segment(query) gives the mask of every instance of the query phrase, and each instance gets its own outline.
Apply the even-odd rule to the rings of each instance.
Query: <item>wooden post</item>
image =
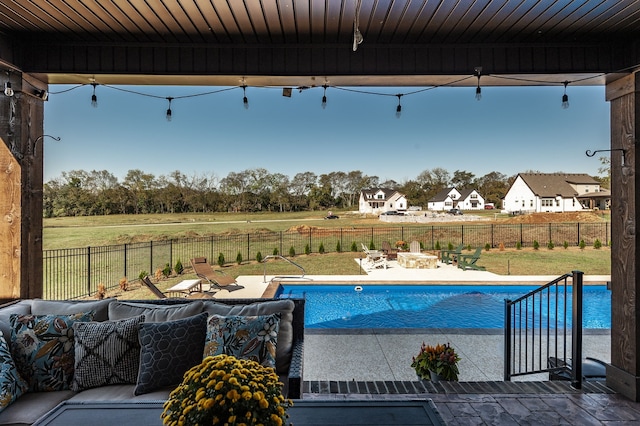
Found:
[[[638,353],[640,337],[640,326],[638,322],[640,279],[637,268],[640,240],[636,228],[637,216],[640,211],[640,198],[636,197],[636,192],[640,187],[640,176],[636,170],[636,164],[640,164],[640,152],[636,148],[636,143],[639,139],[637,123],[640,119],[640,73],[634,73],[606,85],[606,98],[611,104],[611,148],[626,150],[611,152],[611,182],[612,196],[611,219],[612,248],[611,255],[611,289],[612,295],[611,364],[607,366],[607,385],[634,401],[640,401],[640,354]]]
[[[9,74],[14,92],[12,97],[0,92],[0,286],[0,302],[20,298],[42,297],[43,270],[42,261],[42,235],[43,139],[44,100],[36,95],[36,89],[42,90],[47,88],[46,84],[14,70]]]

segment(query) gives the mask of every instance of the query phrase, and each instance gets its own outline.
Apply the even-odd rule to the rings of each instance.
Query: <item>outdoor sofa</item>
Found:
[[[302,395],[304,317],[304,299],[228,299],[220,300],[198,299],[171,299],[136,301],[121,301],[114,299],[90,301],[54,301],[33,299],[14,302],[0,306],[0,329],[7,342],[0,348],[2,399],[0,409],[0,425],[30,425],[63,401],[84,402],[162,401],[168,399],[169,393],[181,382],[184,371],[202,360],[202,350],[209,338],[211,319],[216,318],[215,324],[226,326],[227,330],[218,329],[219,334],[256,319],[279,318],[275,362],[276,371],[284,384],[284,395],[292,399],[299,399]],[[62,357],[47,358],[43,353],[55,347],[70,349],[74,371],[56,369]],[[6,349],[15,347],[11,341],[12,331],[16,340],[24,341],[39,326],[42,346],[21,346],[20,355]],[[12,380],[20,382],[22,374],[16,379],[16,370],[20,372],[21,368],[30,370],[20,386],[29,385],[16,399],[6,396]],[[61,331],[62,336],[57,345],[46,341],[47,336]],[[50,390],[66,382],[62,390]],[[75,324],[69,326],[70,318],[76,319]],[[238,336],[245,336],[246,329],[242,329]],[[51,327],[43,332],[43,323]],[[93,318],[88,322],[87,312]],[[68,339],[72,329],[73,339]]]

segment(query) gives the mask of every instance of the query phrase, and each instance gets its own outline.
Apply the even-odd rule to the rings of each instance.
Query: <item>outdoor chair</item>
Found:
[[[190,262],[196,275],[207,282],[211,288],[222,290],[228,290],[229,292],[242,289],[244,286],[239,285],[235,279],[235,278],[225,274],[221,271],[214,270],[208,262],[206,257],[198,257],[190,260]]]
[[[447,264],[451,264],[456,261],[457,261],[458,256],[461,254],[464,247],[464,244],[460,244],[458,247],[452,250],[444,249],[440,251],[441,262]]]
[[[362,244],[363,250],[366,256],[366,260],[368,268],[368,270],[379,268],[387,269],[387,257],[383,251],[375,250],[371,250],[366,247],[366,245]]]
[[[606,363],[596,358],[586,357],[582,363],[582,372],[583,380],[602,380],[606,379]],[[572,380],[572,360],[568,359],[566,363],[562,359],[554,357],[548,357],[548,366],[551,370],[549,373],[549,380]]]
[[[382,251],[385,253],[387,260],[397,260],[397,256],[398,250],[393,248],[392,247],[388,241],[384,241],[381,246]]]
[[[410,244],[410,252],[413,253],[421,253],[421,249],[420,244],[418,241],[412,241]]]
[[[141,280],[142,284],[150,290],[154,295],[160,299],[165,299],[169,297],[163,292],[154,284],[151,282],[151,278],[147,275]],[[208,294],[204,292],[192,292],[186,297],[194,299],[214,298],[213,294],[210,293]]]
[[[465,270],[468,269],[480,270],[484,271],[485,267],[476,264],[480,257],[482,248],[478,247],[474,253],[470,255],[459,254],[457,262],[458,268]]]

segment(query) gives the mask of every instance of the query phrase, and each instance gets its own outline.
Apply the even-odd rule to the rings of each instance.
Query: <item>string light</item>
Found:
[[[396,94],[396,95],[398,99],[398,104],[396,108],[396,118],[400,119],[402,109],[401,102],[401,96],[402,98],[403,94]]]
[[[475,70],[475,74],[477,77],[477,85],[475,95],[476,100],[479,101],[482,99],[482,90],[480,86],[480,81],[482,69],[482,67],[476,67]]]
[[[569,81],[565,81],[564,83],[563,81],[564,89],[564,93],[562,97],[562,101],[561,105],[562,109],[566,109],[569,108],[569,100],[568,96],[566,92],[567,86],[569,83]]]
[[[357,51],[358,46],[363,42],[363,37],[359,29],[359,18],[361,6],[361,0],[355,0],[355,11],[354,24],[353,47],[353,52]]]
[[[171,103],[174,98],[172,97],[167,97],[168,104],[168,108],[166,112],[166,119],[167,121],[171,121],[172,120],[172,116]]]
[[[243,100],[244,108],[247,109],[249,108],[248,97],[247,99],[246,92],[246,85],[244,85],[242,86],[243,92]]]
[[[10,80],[11,75],[10,71],[7,71],[7,73],[8,81],[4,83],[4,92],[5,96],[10,97],[12,97],[14,94]]]
[[[96,89],[97,83],[94,82],[90,84],[93,86],[93,93],[91,99],[91,103],[92,107],[96,108],[98,104],[97,102]]]
[[[323,95],[321,105],[323,109],[326,109],[327,102],[326,91],[328,86],[326,84],[322,86],[323,88]]]

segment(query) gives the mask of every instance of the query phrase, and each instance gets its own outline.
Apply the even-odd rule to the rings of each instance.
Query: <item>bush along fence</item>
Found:
[[[94,247],[47,250],[43,251],[43,283],[44,299],[71,299],[95,295],[99,286],[107,290],[118,287],[124,278],[131,283],[147,274],[166,273],[179,266],[189,267],[189,259],[205,255],[212,265],[254,260],[275,254],[292,257],[300,254],[361,251],[361,243],[372,249],[379,248],[384,240],[393,244],[398,241],[419,241],[423,249],[430,250],[461,244],[473,247],[533,247],[535,243],[544,247],[550,244],[560,247],[566,244],[570,246],[593,245],[597,241],[608,246],[610,242],[611,231],[609,222],[596,223],[500,224],[473,224],[403,227],[343,228],[334,229],[301,227],[297,230],[221,235]]]

